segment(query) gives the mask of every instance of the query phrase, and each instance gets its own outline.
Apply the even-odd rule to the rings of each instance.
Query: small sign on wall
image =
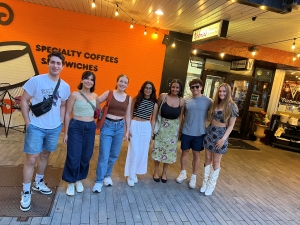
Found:
[[[254,77],[258,80],[261,81],[265,81],[270,82],[272,78],[273,72],[272,70],[265,69],[261,68],[257,68],[255,69],[255,73]]]
[[[245,59],[243,60],[239,60],[233,61],[232,60],[230,69],[233,70],[252,70],[253,68],[254,63],[254,59]]]

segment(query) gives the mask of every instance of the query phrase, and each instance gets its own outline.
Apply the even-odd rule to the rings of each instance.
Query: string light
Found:
[[[96,7],[95,0],[93,0],[92,7],[93,8],[95,8]]]
[[[295,48],[295,44],[296,38],[294,38],[294,41],[291,47],[294,51]]]
[[[134,28],[133,22],[133,18],[132,21],[130,25],[130,29]]]
[[[145,25],[144,35],[147,35],[146,27]]]
[[[115,16],[118,16],[119,15],[118,8],[118,4],[116,5],[117,7],[115,12]]]
[[[175,39],[172,45],[173,48],[177,47],[176,46],[175,41]]]

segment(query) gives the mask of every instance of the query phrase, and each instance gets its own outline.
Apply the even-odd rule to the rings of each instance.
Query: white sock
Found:
[[[43,179],[44,175],[36,174],[35,181],[36,182],[38,183],[39,182]]]
[[[191,177],[195,177],[196,179],[196,175],[194,174],[192,174]]]
[[[181,173],[182,171],[185,175],[186,174],[186,170],[182,170]]]
[[[25,193],[26,192],[30,192],[30,190],[31,182],[27,183],[23,183],[23,192]]]

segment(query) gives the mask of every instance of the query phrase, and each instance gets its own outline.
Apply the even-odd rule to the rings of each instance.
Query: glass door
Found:
[[[218,89],[219,85],[225,82],[226,74],[222,73],[215,72],[211,71],[205,71],[203,79],[202,79],[204,83],[203,94],[207,97],[214,99],[214,97]]]

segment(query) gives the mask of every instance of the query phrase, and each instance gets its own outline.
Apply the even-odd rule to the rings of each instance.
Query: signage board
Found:
[[[232,61],[231,64],[230,70],[252,70],[253,68],[254,63],[254,59],[243,59],[245,60],[240,60]]]
[[[193,31],[193,35],[192,40],[193,43],[200,43],[208,41],[210,41],[222,38],[226,38],[229,24],[229,21],[225,20],[222,20],[204,27],[202,27],[198,29]]]
[[[256,68],[255,70],[255,74],[254,76],[257,80],[270,82],[272,78],[273,72],[274,71],[266,69],[260,68]]]

